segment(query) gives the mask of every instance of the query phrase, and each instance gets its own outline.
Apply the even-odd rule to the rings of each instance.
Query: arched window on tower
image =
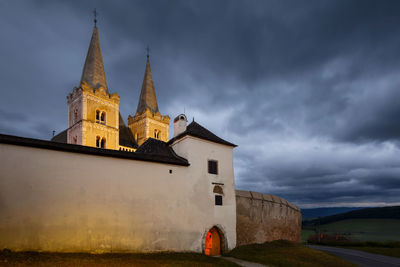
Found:
[[[100,121],[100,111],[98,110],[96,110],[96,122],[99,123]]]
[[[160,137],[160,131],[156,129],[154,131],[154,137],[155,139],[159,139]]]
[[[101,140],[100,142],[100,136],[96,136],[96,147],[99,148],[100,148],[100,147],[101,143],[100,145]]]
[[[103,137],[101,140],[101,148],[106,148],[106,139]]]
[[[105,124],[106,122],[106,112],[103,111],[101,114],[100,121],[100,123]]]

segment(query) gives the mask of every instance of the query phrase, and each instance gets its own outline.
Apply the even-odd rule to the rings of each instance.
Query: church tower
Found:
[[[67,96],[68,102],[69,125],[67,133],[67,143],[95,147],[110,149],[119,149],[119,104],[120,98],[117,93],[110,94],[108,90],[99,39],[98,31],[95,19],[95,25],[86,58],[79,87],[75,87],[72,93]]]
[[[137,143],[140,145],[145,142],[149,138],[153,138],[168,142],[169,138],[169,122],[170,118],[168,115],[164,116],[159,112],[156,96],[151,70],[149,59],[149,54],[147,54],[147,59],[143,83],[136,113],[133,117],[131,116],[128,117],[128,125],[132,132]]]

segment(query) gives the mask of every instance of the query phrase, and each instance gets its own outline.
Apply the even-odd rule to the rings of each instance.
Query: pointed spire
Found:
[[[149,59],[149,51],[147,54],[147,59],[145,73],[140,96],[138,105],[137,109],[137,113],[140,114],[147,108],[149,108],[151,112],[156,113],[159,111],[156,96],[154,85],[152,77],[151,69]]]
[[[85,82],[95,89],[102,86],[107,90],[107,85],[104,68],[101,50],[100,45],[98,30],[96,24],[97,21],[95,16],[95,25],[89,47],[81,78],[81,83]]]

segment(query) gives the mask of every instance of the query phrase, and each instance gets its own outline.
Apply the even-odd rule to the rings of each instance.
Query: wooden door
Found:
[[[221,253],[221,243],[220,236],[217,229],[213,227],[207,234],[206,236],[205,243],[205,254],[210,256],[214,256],[222,254]]]

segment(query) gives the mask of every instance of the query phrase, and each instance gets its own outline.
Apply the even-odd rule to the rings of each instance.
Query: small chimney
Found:
[[[180,134],[186,131],[187,118],[186,117],[184,114],[179,114],[174,120],[174,137],[175,137]]]

